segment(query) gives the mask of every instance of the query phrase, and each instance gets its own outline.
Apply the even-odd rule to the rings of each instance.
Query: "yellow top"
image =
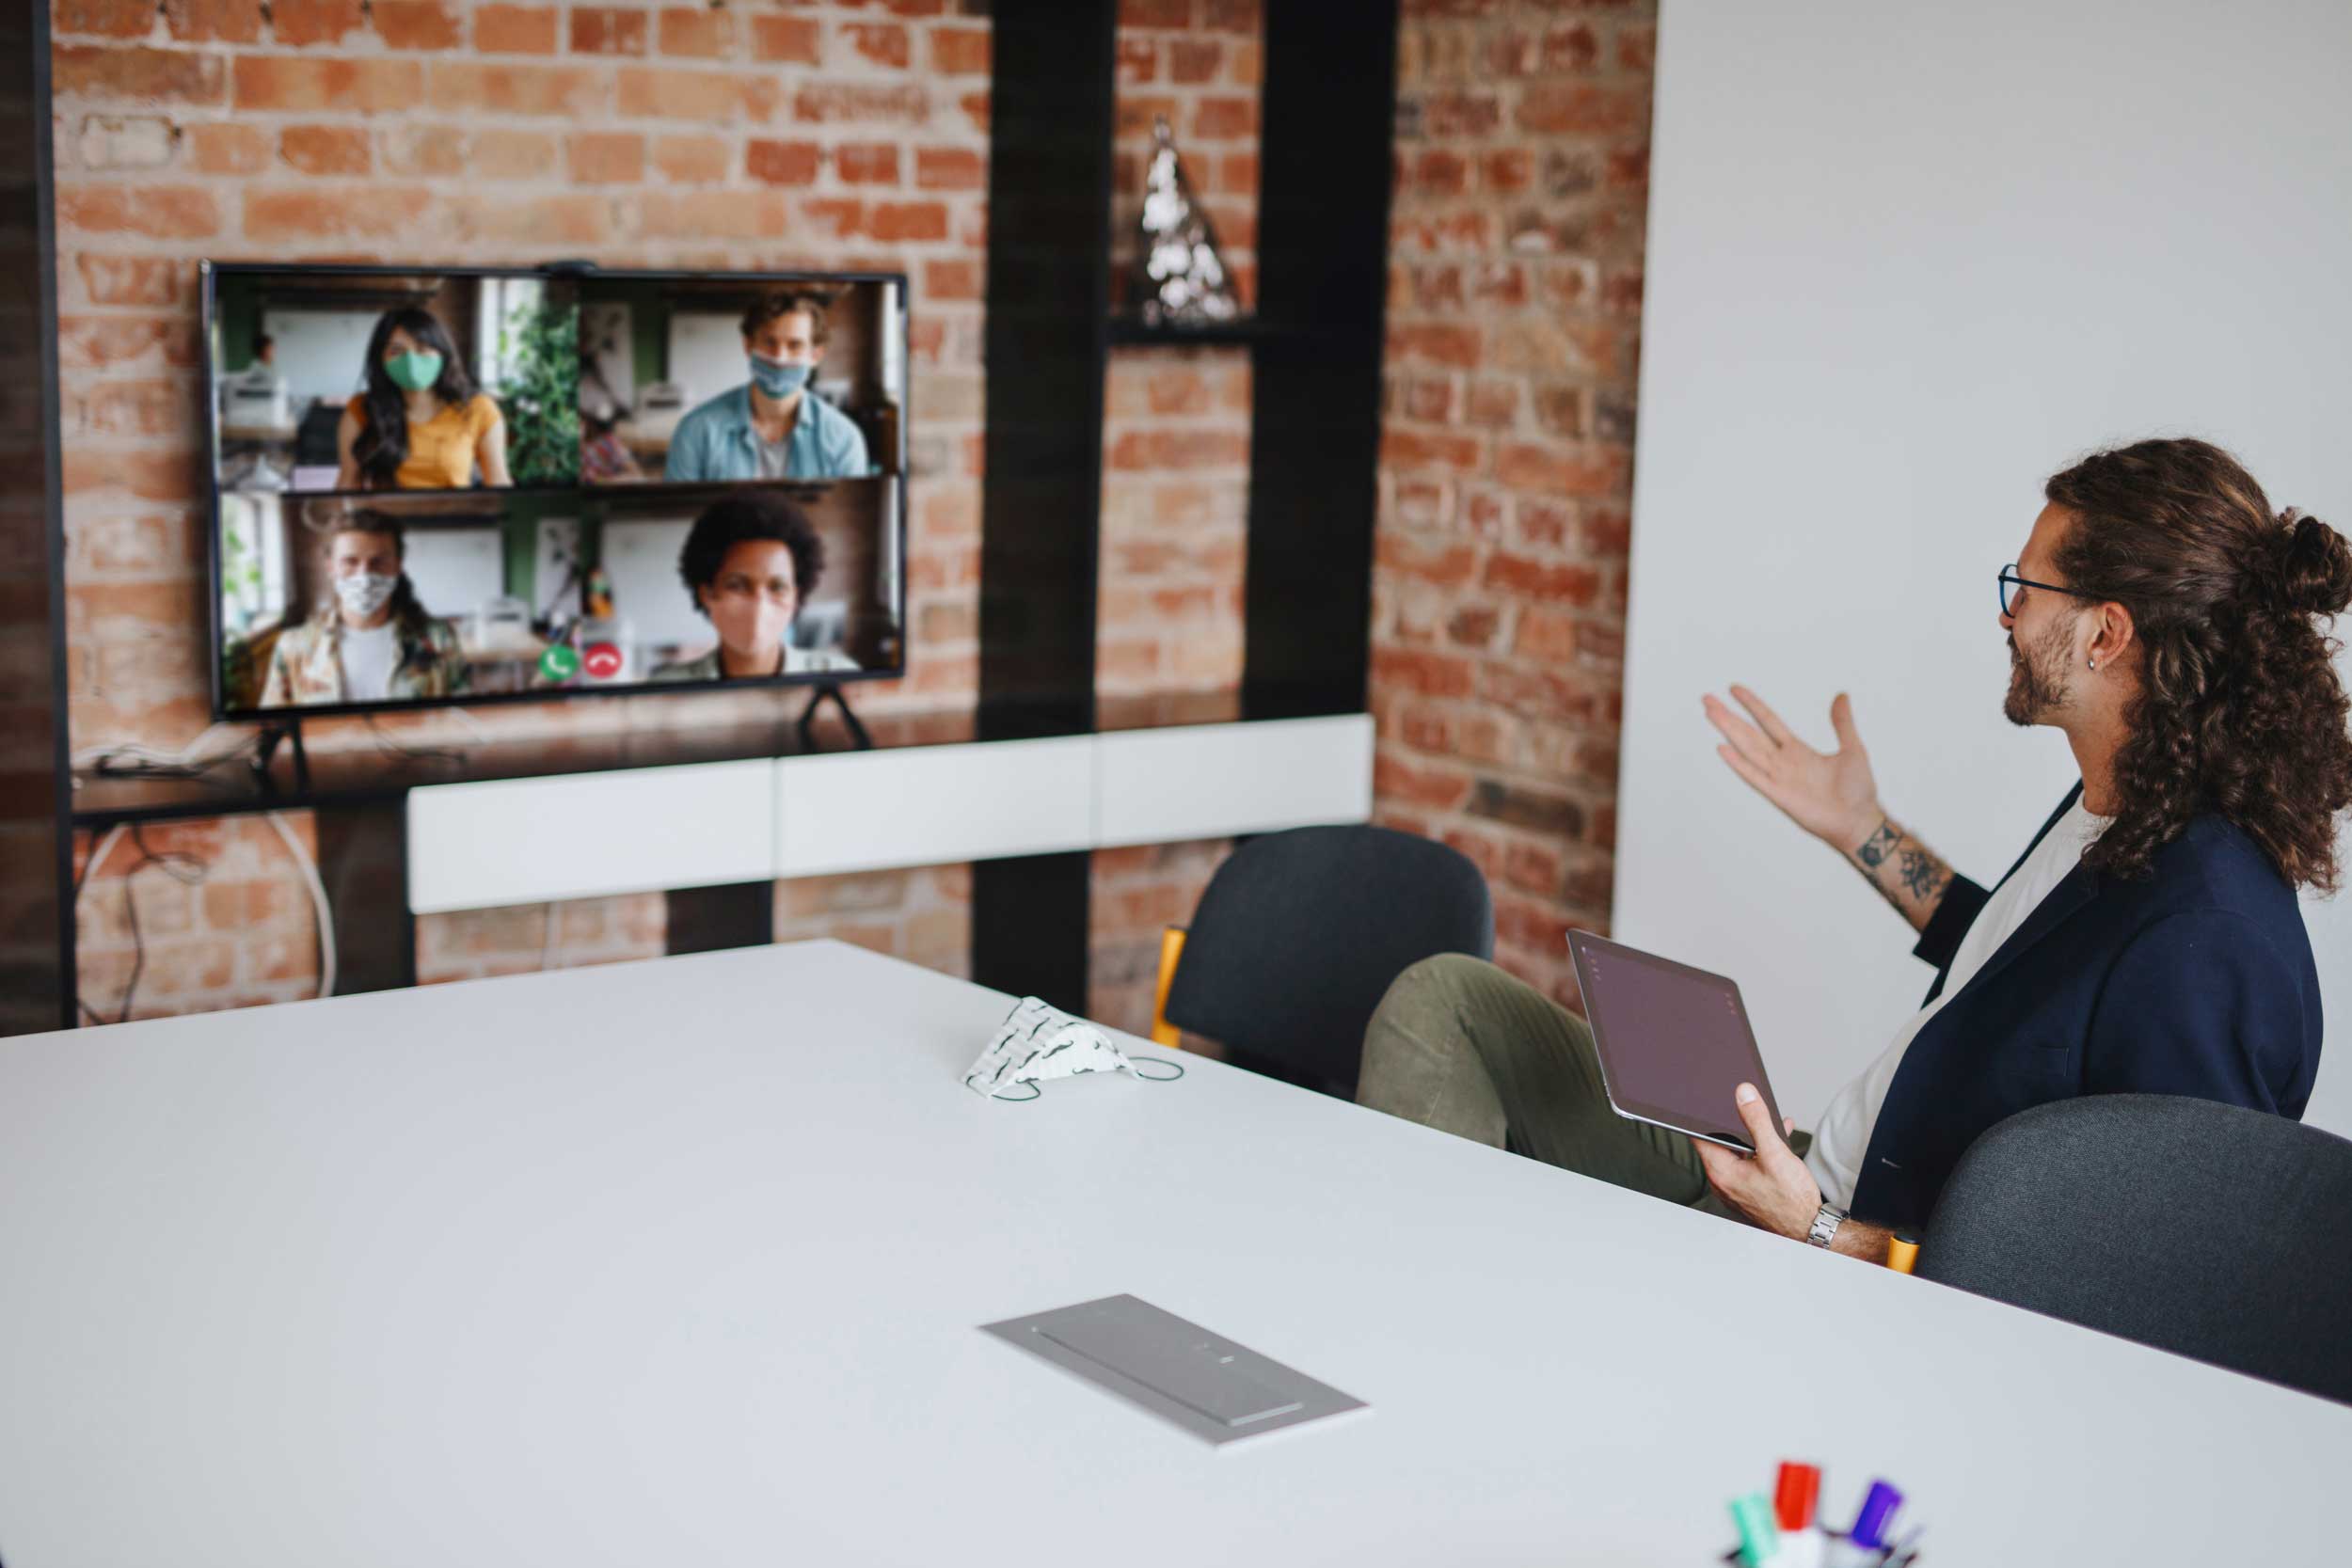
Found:
[[[1899,1235],[1890,1235],[1887,1249],[1886,1266],[1899,1273],[1910,1274],[1914,1272],[1918,1252],[1918,1243]]]
[[[467,488],[473,483],[480,439],[502,418],[496,403],[488,394],[477,392],[466,404],[443,406],[432,419],[421,424],[411,423],[408,433],[408,454],[395,473],[394,484],[405,489]],[[367,418],[364,400],[355,395],[348,406],[364,427]]]

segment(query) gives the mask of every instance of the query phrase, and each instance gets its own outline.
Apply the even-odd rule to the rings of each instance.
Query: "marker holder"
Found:
[[[1847,1535],[1841,1532],[1823,1532],[1823,1561],[1827,1568],[1883,1568],[1897,1561],[1899,1553],[1902,1550],[1900,1544],[1876,1548],[1863,1548],[1851,1545]],[[1742,1563],[1740,1547],[1735,1545],[1721,1556],[1720,1561],[1737,1566]],[[1915,1550],[1899,1560],[1906,1566],[1919,1560],[1919,1554]]]

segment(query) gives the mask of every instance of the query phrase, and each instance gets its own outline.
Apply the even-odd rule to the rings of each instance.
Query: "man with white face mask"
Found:
[[[787,497],[771,489],[743,489],[713,504],[696,519],[681,550],[679,575],[694,604],[717,632],[720,644],[703,657],[662,666],[650,678],[658,682],[740,679],[859,669],[857,662],[841,650],[793,647],[789,632],[799,609],[820,578],[824,554],[821,539],[805,515]]]
[[[816,394],[810,385],[825,353],[827,301],[812,293],[778,293],[764,296],[745,311],[741,325],[750,381],[703,403],[679,420],[667,454],[664,478],[672,482],[731,482],[762,479],[815,480],[867,476],[872,470],[864,436],[854,421]]]
[[[405,541],[399,523],[383,514],[358,510],[338,517],[327,541],[326,578],[330,596],[308,621],[284,628],[273,647],[261,704],[264,707],[415,700],[451,695],[467,689],[469,673],[453,629],[425,612],[404,571]]]

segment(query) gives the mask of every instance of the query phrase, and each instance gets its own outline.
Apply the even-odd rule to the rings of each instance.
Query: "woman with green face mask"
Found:
[[[338,428],[339,490],[470,488],[477,481],[488,486],[509,486],[505,424],[495,400],[476,389],[445,327],[421,307],[388,310],[378,321],[367,350],[366,390],[350,400]]]

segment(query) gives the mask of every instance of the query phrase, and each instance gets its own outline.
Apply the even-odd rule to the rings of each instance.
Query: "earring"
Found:
[[[2095,672],[2097,668],[2095,657],[2090,658],[2088,662],[2090,670]]]

